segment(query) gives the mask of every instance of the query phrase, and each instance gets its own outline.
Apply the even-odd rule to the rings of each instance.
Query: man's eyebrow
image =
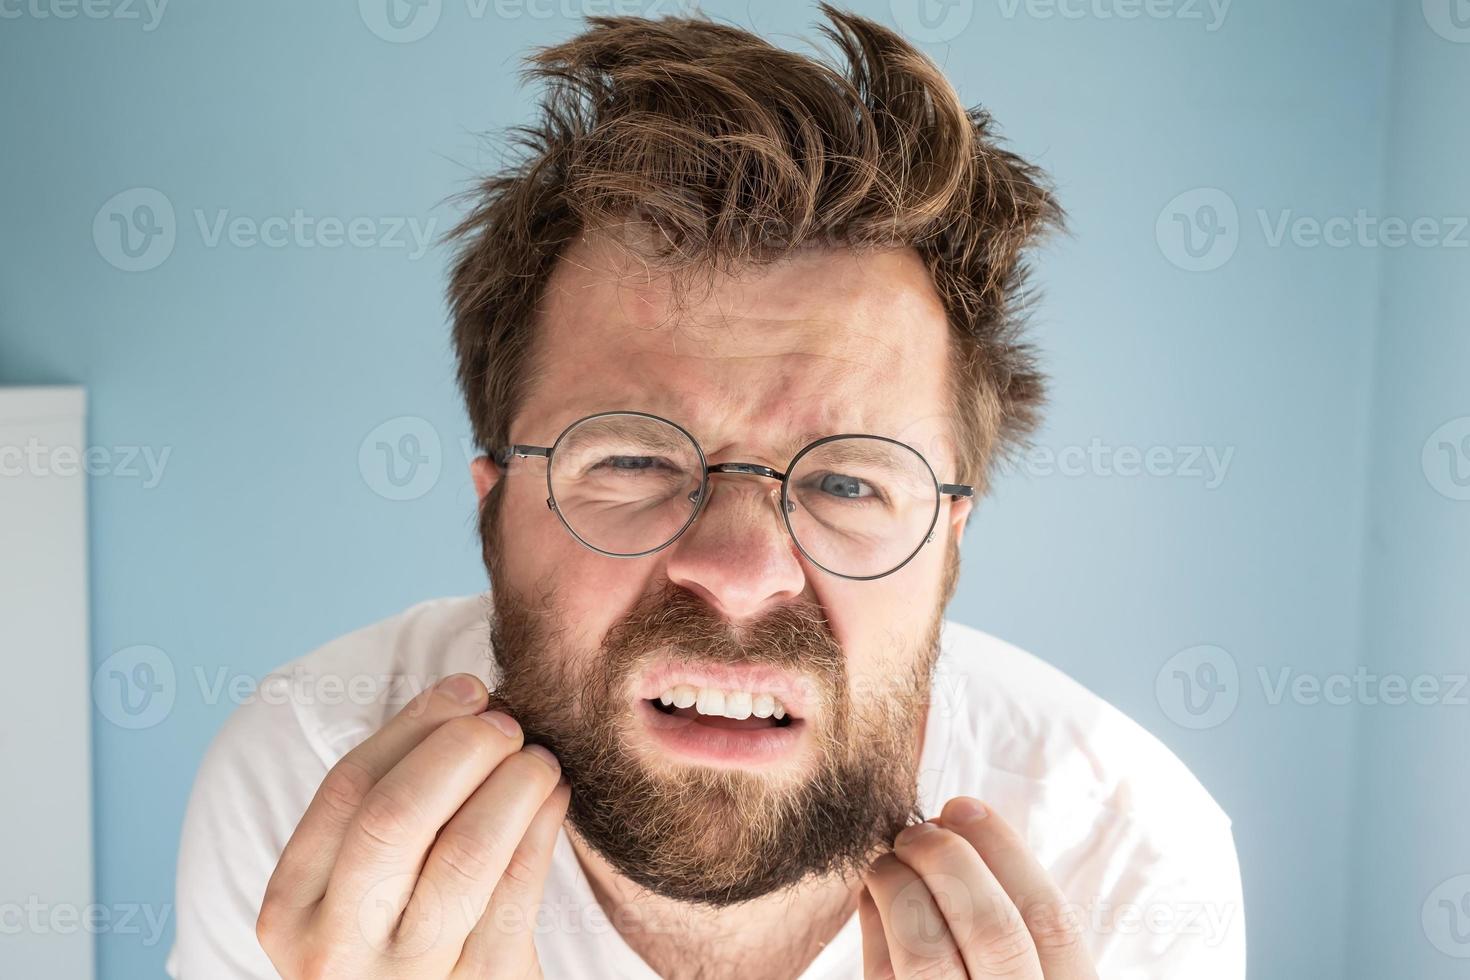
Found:
[[[881,435],[858,423],[851,423],[807,429],[776,442],[777,455],[782,457],[777,465],[786,465],[800,451],[818,440],[841,434],[858,434]],[[666,451],[673,451],[684,446],[671,431],[667,433],[640,418],[611,416],[598,423],[619,438],[651,438],[654,433],[660,436],[667,434],[670,438],[666,441],[660,440],[654,447]],[[675,423],[689,431],[704,450],[706,444],[700,439],[698,426],[692,428],[672,417],[651,409],[638,409],[629,411],[645,411],[658,418]],[[578,416],[568,422],[575,421],[587,416]]]
[[[913,481],[924,482],[922,472],[914,467],[911,462],[907,463],[887,443],[875,443],[871,440],[847,440],[834,443],[818,451],[822,465],[866,467],[892,475],[911,485],[917,486]]]
[[[841,440],[828,445],[821,451],[824,458],[829,458],[837,461],[851,463],[866,463],[882,465],[891,465],[894,461],[893,451],[884,444],[875,444],[870,440]]]
[[[657,439],[651,446],[664,451],[674,451],[687,445],[670,430],[664,430],[633,419],[614,419],[606,420],[610,430],[615,436],[624,438]],[[824,428],[805,431],[782,441],[778,446],[784,454],[781,464],[788,463],[797,452],[814,442],[828,436],[838,434],[838,430]],[[691,431],[697,442],[699,436]],[[839,431],[856,431],[851,428]],[[702,441],[699,445],[704,448]]]
[[[820,429],[806,431],[794,437],[791,447],[793,452],[805,447],[820,439],[837,435],[870,435],[883,436],[882,432],[874,431],[872,427],[856,423],[827,427]]]
[[[648,444],[649,448],[671,453],[689,449],[689,444],[685,439],[673,430],[661,425],[652,424],[650,420],[631,417],[611,416],[600,420],[596,423],[599,428],[615,437],[632,441],[636,440]]]

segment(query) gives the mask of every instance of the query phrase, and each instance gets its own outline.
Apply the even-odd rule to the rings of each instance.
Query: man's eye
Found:
[[[852,499],[881,496],[873,486],[858,478],[841,474],[828,473],[821,476],[818,481],[818,487],[822,492],[836,497]]]

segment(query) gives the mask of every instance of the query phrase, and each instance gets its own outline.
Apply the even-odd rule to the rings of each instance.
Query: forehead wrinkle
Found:
[[[800,315],[786,317],[715,314],[695,314],[678,317],[670,326],[671,340],[681,332],[694,341],[705,340],[715,341],[716,350],[705,356],[718,357],[804,355],[829,357],[856,361],[856,356],[878,349],[892,355],[898,352],[893,341],[849,320],[820,318]],[[718,341],[731,341],[738,350],[726,351]],[[774,348],[744,353],[737,348],[754,347]]]
[[[746,443],[759,431],[772,432],[803,416],[811,420],[784,444],[792,453],[819,437],[847,432],[894,436],[882,426],[874,427],[871,412],[886,405],[893,389],[891,378],[870,372],[864,360],[841,352],[817,351],[754,352],[720,355],[692,349],[678,354],[642,349],[627,352],[603,370],[591,361],[592,351],[580,350],[557,373],[570,382],[564,387],[553,380],[552,386],[570,397],[553,410],[558,432],[572,421],[598,412],[628,410],[659,415],[690,429],[704,445],[722,445],[731,440]],[[666,366],[671,357],[697,368],[694,378]],[[785,361],[778,369],[766,371],[764,366]],[[573,378],[589,379],[592,383],[574,384]]]

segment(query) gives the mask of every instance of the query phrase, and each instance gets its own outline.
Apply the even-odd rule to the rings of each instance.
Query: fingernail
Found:
[[[463,704],[474,704],[479,701],[481,694],[481,686],[478,680],[467,674],[456,674],[442,681],[439,686],[440,691],[449,697]]]
[[[962,797],[954,800],[947,807],[950,819],[962,822],[968,822],[977,821],[987,816],[989,811],[984,804],[977,800]]]
[[[901,831],[895,841],[895,843],[903,841],[911,841],[923,835],[933,831],[939,829],[935,824],[926,821],[916,824],[910,825]]]
[[[560,773],[560,766],[558,761],[551,751],[539,744],[530,744],[523,747],[522,751],[537,758],[544,763],[555,772]]]
[[[516,721],[508,715],[498,710],[492,710],[479,714],[480,718],[492,724],[508,737],[513,738],[520,736],[520,727]]]

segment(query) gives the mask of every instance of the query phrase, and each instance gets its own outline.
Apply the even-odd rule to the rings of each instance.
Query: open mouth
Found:
[[[686,763],[728,768],[742,768],[793,763],[805,753],[808,724],[796,706],[809,703],[802,690],[780,680],[748,673],[737,678],[732,671],[717,679],[708,670],[703,677],[656,675],[645,679],[636,704],[643,729],[662,755]]]
[[[667,689],[657,698],[646,699],[648,704],[665,716],[688,719],[695,724],[723,730],[744,731],[791,727],[796,721],[779,698],[768,692],[734,691],[680,684]]]

